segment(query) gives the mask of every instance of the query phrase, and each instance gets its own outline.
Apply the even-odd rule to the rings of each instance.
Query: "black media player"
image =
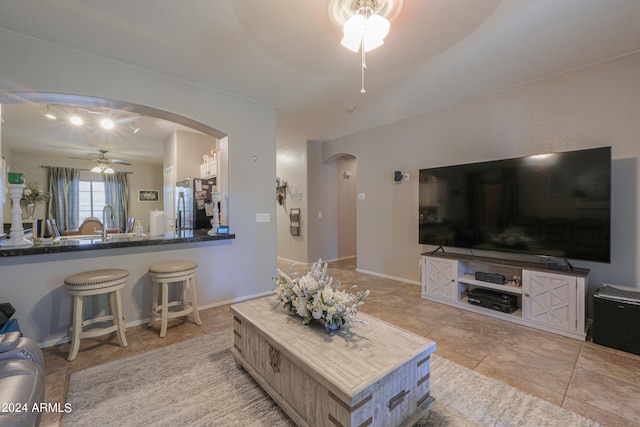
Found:
[[[471,304],[480,306],[509,314],[517,310],[517,296],[480,288],[476,288],[468,291],[468,302]]]

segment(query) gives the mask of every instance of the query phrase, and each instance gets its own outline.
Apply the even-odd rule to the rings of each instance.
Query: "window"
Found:
[[[87,217],[96,217],[101,218],[102,212],[105,205],[105,191],[104,182],[99,181],[79,180],[79,208],[78,221],[80,225]]]

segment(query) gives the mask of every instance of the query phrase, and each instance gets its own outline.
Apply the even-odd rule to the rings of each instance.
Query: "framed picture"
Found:
[[[138,190],[138,201],[141,202],[159,202],[159,190]]]

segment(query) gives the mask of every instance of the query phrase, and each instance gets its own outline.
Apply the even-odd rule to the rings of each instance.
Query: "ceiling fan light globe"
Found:
[[[353,52],[358,52],[361,42],[359,37],[355,38],[350,38],[346,36],[344,36],[341,42],[341,45]]]
[[[98,166],[94,166],[91,170],[91,172],[97,173],[101,173],[102,171],[102,169]]]
[[[366,27],[365,31],[367,35],[371,34],[373,36],[381,40],[382,40],[388,35],[390,28],[390,24],[388,20],[381,16],[377,15],[371,15],[366,21]]]
[[[367,33],[365,36],[364,41],[364,48],[365,52],[368,52],[377,48],[384,44],[384,40],[381,38],[376,37]]]
[[[341,42],[344,47],[354,52],[358,51],[360,47],[362,35],[364,31],[366,23],[365,17],[359,14],[354,15],[344,24],[343,31],[344,36]]]
[[[345,22],[343,29],[343,33],[346,35],[360,35],[365,29],[366,23],[366,19],[363,15],[359,14],[355,14]]]
[[[114,174],[115,172],[113,168],[109,167],[107,167],[104,171],[105,174]]]

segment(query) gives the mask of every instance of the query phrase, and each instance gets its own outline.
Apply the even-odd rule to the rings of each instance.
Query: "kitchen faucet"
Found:
[[[102,234],[102,238],[103,242],[107,242],[107,210],[111,211],[110,212],[110,217],[112,221],[113,219],[113,210],[112,206],[108,204],[104,206],[102,213],[103,225]]]
[[[178,196],[177,209],[177,218],[176,225],[177,237],[182,237],[184,226],[185,228],[186,213],[184,192],[180,191]]]

